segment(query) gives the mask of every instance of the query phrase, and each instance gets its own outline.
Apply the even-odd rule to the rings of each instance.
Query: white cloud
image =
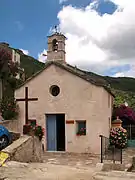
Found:
[[[135,77],[135,65],[131,65],[129,70],[121,72],[119,72],[114,75],[114,77]]]
[[[39,53],[38,56],[38,60],[41,62],[45,63],[45,62],[47,58],[46,54],[47,56],[47,52],[44,48],[43,52]]]
[[[66,35],[67,39],[66,43],[66,47],[67,57],[66,55],[67,62],[73,65],[76,65],[81,68],[94,71],[100,73],[102,73],[112,67],[122,66],[126,64],[130,64],[133,67],[135,63],[134,61],[135,57],[135,20],[134,22],[135,16],[135,0],[109,0],[115,3],[118,7],[116,11],[112,15],[108,14],[105,14],[101,16],[92,8],[97,6],[99,1],[97,0],[90,4],[86,7],[81,9],[74,7],[70,6],[66,6],[59,12],[58,17],[60,22],[59,26],[61,31]],[[127,75],[131,73],[128,72]]]
[[[117,73],[112,77],[124,77],[125,76],[123,72],[119,72]]]
[[[26,56],[27,54],[28,56],[29,52],[28,50],[20,49]]]
[[[69,0],[59,0],[59,4],[61,4]]]

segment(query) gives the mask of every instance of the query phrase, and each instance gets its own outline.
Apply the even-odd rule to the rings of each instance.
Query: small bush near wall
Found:
[[[120,128],[116,127],[118,128],[112,128],[110,132],[110,145],[113,145],[117,148],[122,149],[126,147],[127,145],[127,131],[121,127]]]
[[[41,127],[43,126],[35,125],[27,124],[23,126],[23,134],[32,135],[37,136],[41,142],[43,135],[44,137],[44,128]]]
[[[2,116],[5,120],[9,120],[10,118],[10,120],[15,119],[17,119],[19,112],[19,108],[14,98],[10,97],[12,98],[6,97],[4,97],[1,102],[0,105],[1,110],[2,114]]]

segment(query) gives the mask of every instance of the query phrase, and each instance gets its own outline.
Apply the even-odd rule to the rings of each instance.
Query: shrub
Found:
[[[86,135],[86,128],[82,128],[76,133],[77,135],[78,136]]]
[[[15,77],[17,75],[18,69],[18,64],[17,62],[13,62],[12,59],[12,53],[8,48],[0,47],[0,72],[1,78],[2,76],[5,80],[5,76],[6,78],[10,75]]]
[[[32,135],[34,135],[38,137],[40,141],[41,141],[44,135],[44,128],[41,127],[43,126],[28,124],[27,124],[23,126],[23,134]]]
[[[127,145],[127,131],[121,127],[122,128],[112,128],[110,132],[110,145],[113,145],[117,148],[122,149],[126,147]]]
[[[8,120],[17,119],[19,112],[19,108],[14,98],[13,98],[5,97],[7,98],[3,98],[0,105],[1,110],[3,118],[6,120]]]
[[[42,126],[37,125],[35,128],[35,136],[39,137],[39,141],[40,139],[41,141],[44,134],[44,128],[43,130]]]
[[[113,119],[116,119],[117,116],[121,119],[125,118],[129,120],[129,125],[131,123],[135,124],[135,113],[133,109],[128,106],[122,105],[118,106],[120,107],[115,107],[113,111]]]

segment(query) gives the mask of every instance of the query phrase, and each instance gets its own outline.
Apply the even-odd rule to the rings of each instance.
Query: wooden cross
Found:
[[[25,123],[28,124],[28,102],[31,101],[36,101],[39,99],[37,98],[28,98],[28,87],[25,87],[25,98],[19,98],[15,100],[18,101],[24,101],[25,103]]]

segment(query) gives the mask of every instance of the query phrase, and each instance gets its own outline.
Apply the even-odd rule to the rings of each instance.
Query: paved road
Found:
[[[1,167],[0,170],[0,178],[4,178],[6,180],[91,180],[92,175],[95,170],[95,166],[97,161],[98,161],[98,158],[89,156],[90,155],[72,155],[62,154],[64,155],[58,154],[45,154],[43,158],[45,162],[41,163],[33,163],[29,164],[25,163],[9,162],[7,164],[8,167]]]
[[[89,155],[79,155],[67,154],[45,153],[43,157],[43,163],[27,163],[9,162],[7,163],[7,167],[0,167],[0,180],[124,180],[135,179],[135,173],[117,172],[95,172],[97,171],[96,167],[96,163],[100,161],[97,157],[93,157]]]
[[[15,165],[13,161],[12,163],[12,167],[4,167],[0,168],[0,180],[3,178],[6,180],[91,180],[92,175],[94,171],[94,168],[83,168],[71,167],[64,165],[57,165],[42,163],[35,163],[23,165],[17,164]]]

